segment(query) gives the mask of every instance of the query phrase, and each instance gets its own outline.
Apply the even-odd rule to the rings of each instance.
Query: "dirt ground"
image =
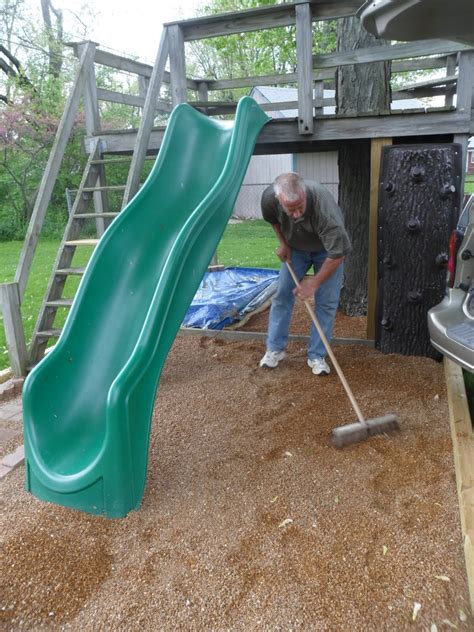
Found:
[[[356,420],[336,376],[314,377],[306,365],[305,348],[299,343],[290,344],[289,356],[275,371],[257,368],[264,344],[183,337],[174,342],[159,388],[150,445],[148,481],[141,509],[122,520],[111,521],[40,502],[23,492],[23,467],[13,472],[1,482],[0,536],[2,540],[0,629],[9,630],[300,630],[337,631],[472,630],[458,511],[443,366],[428,359],[386,355],[362,346],[339,346],[335,351],[367,417],[396,412],[403,428],[398,435],[378,437],[337,451],[328,443],[331,427]],[[365,319],[339,319],[336,335],[363,336]],[[300,311],[294,328],[306,330],[307,319]],[[262,313],[258,326],[267,321]]]

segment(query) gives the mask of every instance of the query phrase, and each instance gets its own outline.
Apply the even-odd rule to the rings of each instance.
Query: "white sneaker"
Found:
[[[281,360],[282,360],[286,357],[286,353],[283,351],[275,351],[267,350],[265,354],[260,361],[259,366],[262,367],[272,368],[276,368]]]
[[[314,360],[308,359],[307,364],[312,370],[313,374],[318,375],[330,375],[330,368],[323,357],[316,357]]]

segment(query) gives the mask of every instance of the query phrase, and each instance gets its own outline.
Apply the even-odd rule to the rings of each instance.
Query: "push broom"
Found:
[[[339,364],[321,327],[313,309],[307,299],[304,302],[319,335],[325,347],[334,367],[347,394],[358,419],[358,422],[337,427],[332,430],[332,442],[334,446],[341,448],[347,445],[368,439],[370,436],[392,432],[399,430],[399,424],[397,420],[396,415],[392,414],[366,420],[363,415],[348,383]],[[290,263],[286,262],[290,273],[296,286],[300,288],[300,284]]]

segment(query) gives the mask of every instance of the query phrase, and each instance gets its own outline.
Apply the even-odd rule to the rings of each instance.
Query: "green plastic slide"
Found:
[[[38,498],[95,514],[121,518],[140,505],[145,485],[151,417],[160,374],[173,341],[229,219],[259,132],[268,119],[252,98],[244,97],[238,105],[235,122],[211,120],[185,104],[178,105],[172,113],[157,160],[150,175],[138,193],[112,224],[101,239],[88,265],[61,336],[56,346],[32,371],[25,382],[23,400],[26,465],[26,488]]]

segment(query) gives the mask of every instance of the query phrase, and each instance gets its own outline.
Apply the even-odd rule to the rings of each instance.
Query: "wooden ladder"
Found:
[[[113,185],[109,186],[102,184],[104,168],[107,164],[121,162],[131,158],[121,158],[103,159],[100,153],[98,140],[96,140],[90,152],[58,251],[33,334],[29,352],[30,365],[36,364],[43,356],[50,339],[58,338],[61,332],[61,328],[53,326],[59,308],[70,308],[74,298],[64,298],[63,293],[67,278],[71,276],[77,276],[81,277],[84,273],[85,267],[73,267],[72,262],[77,248],[97,245],[99,238],[84,238],[81,234],[87,220],[96,219],[98,224],[97,231],[99,236],[105,226],[119,214],[105,210],[101,212],[95,212],[91,210],[95,195],[102,195],[109,191],[125,191],[125,185]],[[106,202],[103,207],[108,208]]]
[[[53,325],[59,308],[71,308],[74,299],[62,297],[67,278],[71,276],[83,276],[85,268],[71,266],[77,248],[85,246],[96,246],[99,240],[81,237],[82,228],[87,220],[95,219],[99,237],[108,224],[119,212],[109,212],[106,192],[123,191],[122,208],[124,208],[139,189],[141,175],[145,160],[154,160],[154,157],[147,157],[147,150],[154,119],[159,90],[162,83],[169,52],[168,34],[166,28],[161,39],[154,67],[148,88],[133,154],[129,157],[103,158],[100,147],[100,143],[97,138],[91,147],[88,159],[53,267],[28,351],[30,366],[34,366],[42,358],[51,339],[59,338],[62,329]],[[131,161],[126,185],[106,185],[105,166],[126,161]],[[95,210],[91,209],[92,204]]]

